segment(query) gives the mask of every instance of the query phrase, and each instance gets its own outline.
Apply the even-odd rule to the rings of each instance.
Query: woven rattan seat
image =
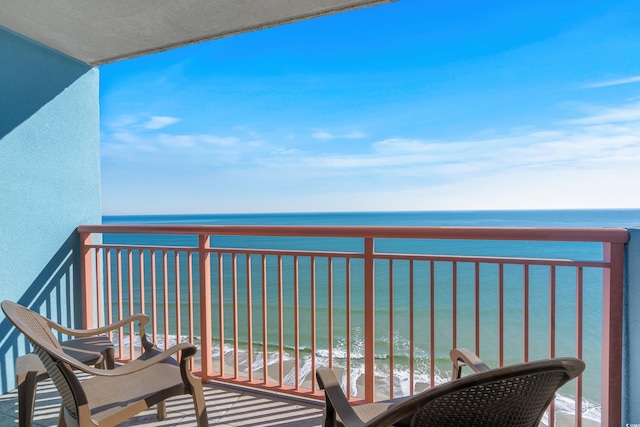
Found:
[[[341,389],[333,371],[327,368],[319,368],[316,373],[320,386],[325,390],[326,406],[323,423],[323,427],[378,427],[391,426],[436,427],[471,426],[480,427],[538,427],[546,409],[553,400],[556,392],[561,386],[582,373],[585,367],[583,362],[574,358],[562,358],[538,361],[496,369],[489,369],[475,356],[468,357],[468,350],[452,350],[454,362],[454,378],[458,378],[460,365],[468,364],[478,373],[454,380],[411,397],[351,407]]]
[[[195,346],[185,343],[179,344],[163,352],[153,348],[144,358],[140,358],[131,363],[108,370],[94,368],[86,365],[71,355],[64,352],[51,330],[53,322],[26,308],[10,301],[2,301],[2,308],[7,317],[29,340],[61,396],[62,402],[60,421],[61,426],[85,427],[92,426],[109,427],[117,425],[146,409],[156,404],[163,406],[166,399],[175,396],[189,394],[193,397],[196,414],[197,426],[203,427],[208,425],[207,417],[201,381],[190,373],[188,368],[190,360],[195,354],[197,350]],[[76,374],[75,370],[91,374],[91,378],[81,381]],[[179,362],[173,360],[172,355],[180,355]],[[166,412],[159,410],[159,416],[163,417]]]

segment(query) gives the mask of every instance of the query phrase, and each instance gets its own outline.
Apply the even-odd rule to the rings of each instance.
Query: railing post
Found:
[[[200,341],[201,349],[201,377],[204,382],[209,379],[212,351],[212,345],[211,341],[212,337],[211,318],[211,275],[210,254],[208,250],[210,247],[210,235],[198,235],[199,271],[200,303],[200,333],[201,337]]]
[[[364,241],[364,338],[364,350],[365,376],[364,380],[365,398],[365,402],[374,402],[375,396],[375,306],[374,251],[374,238],[365,238]]]
[[[94,327],[93,308],[93,294],[92,290],[93,278],[93,268],[91,256],[91,250],[88,246],[92,243],[92,237],[91,233],[80,233],[80,260],[81,264],[80,268],[81,272],[81,304],[82,308],[81,327],[83,329],[89,329]]]
[[[617,427],[621,425],[622,375],[622,359],[623,285],[624,253],[624,243],[611,243],[605,242],[604,247],[604,261],[609,263],[610,267],[604,269],[603,286],[603,305],[602,358],[602,415],[601,426],[606,427]]]

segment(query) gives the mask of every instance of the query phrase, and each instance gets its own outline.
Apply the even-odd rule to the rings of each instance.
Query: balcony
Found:
[[[153,317],[152,337],[161,344],[184,339],[199,344],[205,357],[193,369],[207,379],[315,398],[321,397],[309,373],[320,363],[331,364],[342,376],[353,403],[418,392],[448,378],[445,352],[454,345],[471,347],[494,366],[555,355],[576,354],[588,362],[586,375],[561,394],[566,399],[550,409],[550,418],[566,416],[565,403],[577,402],[575,426],[601,417],[604,425],[636,423],[640,416],[634,404],[640,394],[637,355],[640,351],[639,262],[632,258],[629,267],[635,280],[627,288],[624,323],[630,336],[624,344],[626,368],[632,368],[622,391],[622,309],[623,230],[566,233],[562,230],[507,235],[513,231],[478,233],[472,230],[419,231],[415,236],[403,234],[322,229],[305,231],[319,240],[339,239],[338,247],[301,247],[294,241],[299,230],[143,229],[83,228],[83,272],[76,263],[77,225],[101,219],[99,78],[97,71],[90,66],[185,42],[170,36],[175,28],[194,29],[193,19],[205,19],[208,33],[189,36],[187,40],[198,40],[381,1],[333,0],[330,10],[315,11],[316,2],[309,1],[304,14],[290,7],[280,16],[261,16],[231,2],[225,13],[214,13],[221,24],[237,26],[223,31],[211,22],[211,13],[186,13],[180,26],[139,25],[150,17],[142,7],[139,17],[123,21],[119,6],[110,20],[100,13],[106,32],[74,13],[50,13],[19,2],[4,15],[0,36],[3,55],[15,60],[2,76],[6,117],[0,130],[3,152],[0,170],[7,176],[2,185],[0,280],[4,299],[20,300],[67,323],[74,323],[80,305],[84,305],[84,324],[101,324],[133,311],[145,311]],[[11,388],[13,358],[27,350],[24,340],[5,327],[1,344],[4,358],[0,366],[3,390]],[[114,24],[124,23],[138,36],[141,27],[160,32],[159,36],[135,38],[151,44],[130,49],[113,37],[132,40],[127,31],[114,31]],[[123,363],[136,355],[131,327],[113,336]],[[98,49],[85,49],[90,38],[106,49],[121,50],[91,58],[79,54],[80,49],[95,55]],[[74,33],[65,56],[54,39],[61,29]],[[562,246],[564,242],[585,242],[585,253],[566,255]],[[278,246],[266,241],[276,232],[293,239],[291,246]],[[475,242],[495,242],[496,252],[475,253]],[[452,251],[436,252],[430,242],[451,241]],[[230,231],[255,242],[241,246],[227,235]],[[618,184],[634,182],[623,172],[613,186],[621,194]],[[418,250],[409,250],[402,242],[425,241]],[[76,290],[80,275],[85,285],[82,303]],[[153,231],[165,236],[161,244],[148,238]],[[87,2],[85,16],[98,16]],[[621,423],[620,408],[623,397],[626,413]],[[264,21],[245,25],[256,16]],[[81,24],[75,30],[65,19]],[[534,241],[534,251],[523,249]],[[163,12],[171,17],[173,6]]]
[[[146,331],[160,347],[180,341],[189,341],[200,347],[201,357],[191,368],[206,381],[234,384],[314,399],[323,398],[312,373],[319,365],[330,366],[340,374],[353,404],[413,394],[451,378],[447,354],[451,347],[470,347],[493,367],[548,357],[573,356],[584,359],[588,366],[583,376],[563,389],[545,417],[559,425],[620,425],[621,409],[622,311],[622,280],[626,229],[433,228],[423,227],[131,226],[80,226],[83,289],[82,302],[84,325],[101,325],[135,312],[146,312],[151,318],[151,330]],[[137,356],[134,325],[114,333],[119,361],[125,362]]]

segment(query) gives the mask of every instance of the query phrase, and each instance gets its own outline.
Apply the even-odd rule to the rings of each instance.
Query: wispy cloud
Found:
[[[165,133],[149,135],[141,135],[130,132],[117,132],[103,136],[103,155],[107,156],[115,154],[132,155],[137,151],[148,152],[157,152],[167,158],[172,158],[177,161],[182,157],[205,156],[214,156],[223,153],[237,157],[242,153],[246,154],[258,149],[263,146],[263,142],[259,140],[242,140],[233,136],[221,136],[210,134],[169,134]]]
[[[463,140],[438,140],[391,138],[373,142],[368,152],[356,154],[335,154],[306,156],[303,161],[308,167],[324,169],[329,171],[371,174],[376,169],[381,173],[400,175],[452,177],[462,173],[469,175],[491,174],[510,169],[540,169],[561,168],[573,170],[640,161],[640,103],[614,108],[595,109],[590,115],[558,123],[546,129],[516,129],[496,134],[489,138],[470,138]]]
[[[134,162],[143,161],[136,156],[137,153],[153,154],[157,160],[162,158],[165,163],[173,162],[185,164],[207,162],[212,164],[233,163],[257,153],[264,148],[264,144],[259,138],[253,139],[243,139],[234,135],[219,135],[211,133],[174,134],[159,130],[180,119],[163,116],[153,116],[150,120],[144,121],[134,117],[124,117],[114,122],[103,130],[102,141],[102,154],[105,159],[116,157],[121,161]]]
[[[182,134],[178,135],[168,134],[159,134],[155,139],[158,143],[168,147],[175,147],[179,148],[211,146],[222,147],[232,147],[237,145],[240,141],[238,138],[229,136],[224,137],[208,134]]]
[[[322,131],[317,131],[312,134],[313,139],[314,138],[320,140],[330,140],[335,138],[336,137],[332,134],[328,132]]]
[[[627,84],[640,82],[640,75],[634,76],[625,78],[591,83],[584,86],[586,88],[597,88],[615,86]]]
[[[163,128],[178,122],[181,120],[175,117],[165,116],[152,116],[148,121],[142,124],[142,127],[152,130],[162,129]]]
[[[318,130],[311,135],[315,139],[322,140],[345,139],[362,139],[367,137],[367,134],[359,131],[356,131],[344,134],[336,134],[321,130]]]
[[[640,121],[640,102],[635,102],[621,107],[609,108],[597,108],[589,115],[579,118],[561,121],[564,124],[580,124],[584,125],[601,124]]]

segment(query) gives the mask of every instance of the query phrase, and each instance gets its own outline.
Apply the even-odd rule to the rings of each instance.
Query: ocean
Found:
[[[300,213],[179,215],[104,216],[103,224],[244,225],[457,226],[462,227],[640,227],[640,209],[601,210],[398,212]],[[376,251],[415,253],[574,259],[579,260],[597,260],[602,258],[602,244],[574,243],[437,241],[380,239],[376,244]],[[394,349],[394,374],[393,385],[396,396],[408,393],[408,364],[411,356],[416,364],[415,380],[419,384],[429,384],[429,327],[416,331],[416,347],[412,357],[408,351],[408,331],[409,307],[406,293],[393,290],[393,334],[389,333],[387,323],[376,324],[376,355],[381,378],[389,367],[386,363],[391,341]],[[585,270],[584,325],[585,342],[599,345],[585,345],[583,358],[590,367],[584,374],[584,393],[587,418],[599,418],[600,381],[601,272]],[[522,361],[522,307],[521,270],[505,266],[505,365]],[[272,249],[292,249],[362,251],[362,243],[357,239],[216,237],[215,246]],[[530,318],[531,338],[530,360],[547,357],[548,270],[531,268]],[[575,352],[575,277],[559,268],[556,339],[558,356],[573,356]],[[481,304],[483,358],[491,366],[497,366],[497,332],[495,269],[483,266]],[[436,333],[444,338],[435,341],[437,382],[447,380],[450,363],[448,357],[451,341],[445,337],[451,329],[451,290],[449,285],[436,287]],[[458,272],[458,346],[473,348],[473,289],[464,285],[473,279],[472,266],[460,265]],[[196,245],[194,236],[104,235],[104,243],[166,245]],[[359,352],[363,346],[361,316],[363,309],[361,300],[351,304],[352,376],[356,380],[361,370]],[[329,348],[322,348],[323,335],[319,333],[316,354],[311,355],[307,323],[302,319],[299,340],[302,350],[301,375],[311,376],[309,359],[316,356],[316,364],[326,362]],[[388,275],[382,267],[376,275],[376,308],[383,311],[389,306]],[[334,325],[334,362],[339,364],[344,352],[345,322],[337,320]],[[428,311],[426,287],[421,288],[418,280],[415,309],[418,317]],[[435,265],[436,282],[451,283],[451,268]],[[339,299],[344,297],[336,286],[334,317],[341,320],[347,316]],[[327,305],[325,282],[318,280],[316,305],[323,307]],[[303,279],[300,288],[300,311],[309,310],[310,299]],[[394,272],[394,283],[407,283],[407,272],[398,267]],[[246,310],[244,292],[241,286],[238,290],[239,311]],[[285,280],[292,277],[293,265],[285,261],[283,268]],[[293,331],[286,331],[285,346],[292,350],[294,340]],[[308,273],[310,266],[302,259],[298,267],[302,278]],[[292,298],[293,288],[284,285],[285,302]],[[362,278],[355,274],[351,279],[355,290]],[[334,267],[338,276],[344,273],[345,266],[338,264]],[[285,320],[294,316],[291,307],[285,307]],[[319,315],[317,328],[326,327],[326,320]],[[240,318],[240,340],[247,326]],[[319,259],[317,269],[326,269],[326,265]],[[417,271],[418,276],[428,277],[430,273]],[[186,295],[181,292],[181,303],[185,305]],[[247,273],[239,266],[240,278]],[[275,330],[269,330],[269,336],[277,336]],[[571,400],[571,390],[567,390],[567,400]],[[255,303],[259,305],[259,296],[254,296]],[[272,277],[275,271],[268,271],[267,276]],[[253,337],[259,347],[259,337]]]

